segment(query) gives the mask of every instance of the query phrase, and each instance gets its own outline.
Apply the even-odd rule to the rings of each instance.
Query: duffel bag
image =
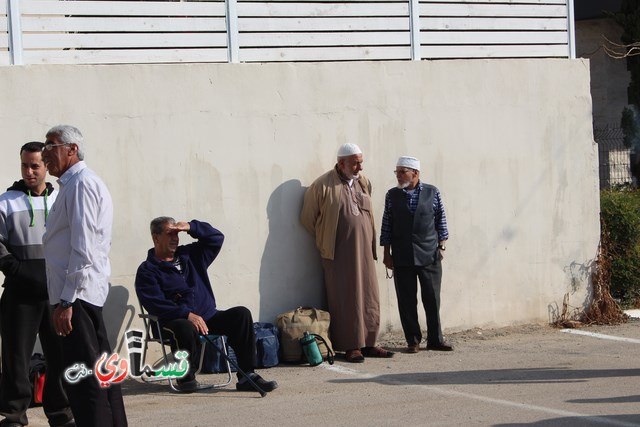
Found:
[[[256,340],[256,363],[258,368],[266,368],[276,366],[279,364],[279,348],[278,329],[273,323],[259,322],[254,323],[254,328]]]
[[[306,361],[300,341],[305,332],[313,333],[322,337],[327,345],[320,345],[320,350],[324,360],[328,356],[329,350],[333,351],[329,337],[330,315],[328,312],[312,307],[299,307],[294,310],[283,313],[277,316],[276,324],[280,332],[280,337],[281,361],[298,363]]]
[[[214,348],[212,344],[207,341],[202,345],[205,345],[205,352],[202,363],[203,365],[201,371],[203,373],[222,373],[227,372],[226,360],[224,358],[217,349]],[[230,359],[237,363],[237,359],[233,348],[227,344],[227,351]],[[217,338],[215,342],[218,347],[222,345],[222,341],[221,338]],[[233,365],[230,365],[231,371],[235,372],[236,370]],[[195,359],[193,363],[196,363]]]

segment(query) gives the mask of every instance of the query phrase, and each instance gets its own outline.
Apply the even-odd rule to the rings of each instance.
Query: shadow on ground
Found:
[[[372,382],[387,385],[405,385],[409,384],[422,385],[469,384],[505,384],[538,383],[583,382],[595,378],[607,378],[640,376],[640,369],[608,369],[576,370],[556,367],[549,368],[505,369],[466,371],[432,372],[406,373],[382,375],[369,378],[351,378],[330,380],[334,383],[359,383]]]
[[[494,424],[493,427],[544,427],[591,426],[600,426],[604,424],[631,426],[640,426],[640,414],[630,414],[628,415],[605,415],[597,416],[575,417],[563,417],[529,423],[516,423]]]

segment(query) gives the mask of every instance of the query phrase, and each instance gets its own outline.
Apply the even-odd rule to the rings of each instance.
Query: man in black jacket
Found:
[[[39,142],[29,142],[20,149],[22,180],[15,182],[0,198],[0,270],[5,275],[4,290],[0,299],[0,332],[2,340],[2,375],[0,383],[0,413],[6,417],[0,423],[2,427],[28,425],[27,410],[32,398],[32,386],[29,380],[29,366],[37,335],[39,336],[47,364],[46,378],[43,397],[43,407],[51,426],[74,426],[73,417],[61,382],[62,364],[62,354],[60,338],[55,334],[51,322],[51,307],[48,300],[45,266],[42,250],[42,238],[48,213],[57,195],[50,183],[45,182],[47,170],[41,155],[43,144]]]
[[[136,292],[141,303],[149,313],[158,317],[162,327],[171,331],[173,351],[186,350],[189,354],[190,372],[178,381],[178,388],[184,392],[195,392],[200,386],[195,377],[195,362],[190,355],[199,354],[198,336],[210,333],[228,336],[229,343],[236,353],[239,367],[266,393],[278,388],[277,382],[265,380],[254,371],[256,355],[255,337],[251,312],[246,307],[240,306],[222,310],[217,305],[207,270],[219,253],[224,240],[224,235],[208,223],[196,220],[187,222],[168,217],[159,217],[151,221],[150,229],[154,247],[148,251],[147,258],[138,268],[135,281]],[[253,387],[246,378],[239,376],[236,388],[240,391],[254,391]],[[179,245],[179,233],[185,233],[197,240],[187,245]]]

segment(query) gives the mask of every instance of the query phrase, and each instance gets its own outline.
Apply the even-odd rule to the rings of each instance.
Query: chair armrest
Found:
[[[152,320],[150,321],[158,322],[159,319],[158,316],[145,313],[142,313],[138,314],[140,318],[145,319]]]

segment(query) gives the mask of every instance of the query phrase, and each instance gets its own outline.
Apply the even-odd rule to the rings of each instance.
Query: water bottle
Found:
[[[305,331],[303,336],[300,340],[303,350],[308,362],[312,366],[316,366],[322,363],[323,359],[316,341],[316,335]]]

